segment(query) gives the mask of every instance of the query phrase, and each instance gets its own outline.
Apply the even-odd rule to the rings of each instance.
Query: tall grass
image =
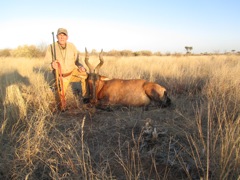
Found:
[[[142,78],[157,82],[166,87],[173,102],[173,107],[166,109],[155,109],[144,112],[144,116],[140,118],[138,109],[131,110],[122,108],[113,112],[106,112],[86,108],[74,97],[68,97],[68,106],[72,108],[69,112],[63,113],[55,112],[55,102],[54,95],[49,86],[52,75],[43,59],[5,58],[0,59],[1,70],[0,75],[0,111],[1,115],[0,126],[0,179],[239,179],[240,169],[240,135],[240,95],[239,91],[240,83],[240,57],[231,55],[227,56],[172,56],[128,57],[104,57],[105,62],[99,73],[112,78],[121,78],[125,79]],[[99,62],[98,57],[93,56],[89,59],[94,65]]]

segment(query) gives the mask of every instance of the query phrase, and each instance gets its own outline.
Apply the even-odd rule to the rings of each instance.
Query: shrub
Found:
[[[144,50],[140,51],[134,52],[134,56],[151,56],[152,54],[152,52],[148,50]]]
[[[159,50],[158,52],[155,52],[154,55],[157,56],[162,56],[162,54]]]
[[[10,54],[11,50],[12,49],[3,49],[1,50],[0,51],[0,57],[7,57],[11,56],[11,52]]]
[[[43,57],[45,53],[45,49],[37,48],[37,47],[33,45],[27,46],[29,45],[25,45],[21,46],[18,46],[18,48],[14,50],[13,50],[11,55],[14,57],[26,57],[30,58],[39,57]]]
[[[110,56],[120,56],[121,55],[119,51],[115,50],[112,50],[108,52],[107,55]]]
[[[132,56],[133,55],[132,51],[128,50],[122,50],[120,53],[121,56]]]

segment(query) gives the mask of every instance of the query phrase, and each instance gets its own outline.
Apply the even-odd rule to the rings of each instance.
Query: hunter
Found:
[[[60,77],[62,82],[60,85],[62,86],[57,90],[61,92],[57,92],[59,93],[63,93],[63,97],[58,98],[61,102],[61,98],[65,99],[66,91],[70,83],[74,83],[78,82],[81,83],[81,89],[82,94],[83,102],[86,103],[89,101],[87,88],[86,83],[87,75],[88,77],[86,70],[83,65],[79,62],[79,54],[74,44],[69,42],[68,41],[68,33],[67,29],[63,28],[59,28],[56,35],[57,39],[57,42],[53,41],[53,42],[54,43],[49,45],[45,56],[45,62],[49,62],[50,66],[50,68],[54,71],[59,71],[58,75],[55,74],[55,81],[59,81],[58,80]],[[61,105],[59,107],[61,111],[65,111],[66,109],[66,103],[57,102]]]

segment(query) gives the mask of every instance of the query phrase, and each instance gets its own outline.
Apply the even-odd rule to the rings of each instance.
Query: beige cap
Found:
[[[68,34],[67,30],[63,28],[59,28],[57,32],[57,36],[58,35],[61,33],[63,33],[68,36]]]

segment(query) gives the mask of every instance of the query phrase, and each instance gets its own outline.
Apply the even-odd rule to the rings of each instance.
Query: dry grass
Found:
[[[150,179],[240,179],[240,165],[240,95],[239,91],[240,85],[240,56],[225,56],[202,56],[120,57],[105,57],[105,63],[99,72],[111,78],[142,78],[160,83],[168,89],[173,104],[172,108],[162,109],[153,108],[141,115],[141,109],[137,108],[128,109],[123,107],[110,112],[87,108],[73,96],[68,96],[68,105],[72,109],[64,113],[54,112],[55,105],[54,96],[49,87],[51,74],[43,59],[6,58],[0,59],[1,72],[0,77],[0,112],[1,116],[0,125],[0,179]],[[98,57],[90,57],[90,62],[98,63]]]

